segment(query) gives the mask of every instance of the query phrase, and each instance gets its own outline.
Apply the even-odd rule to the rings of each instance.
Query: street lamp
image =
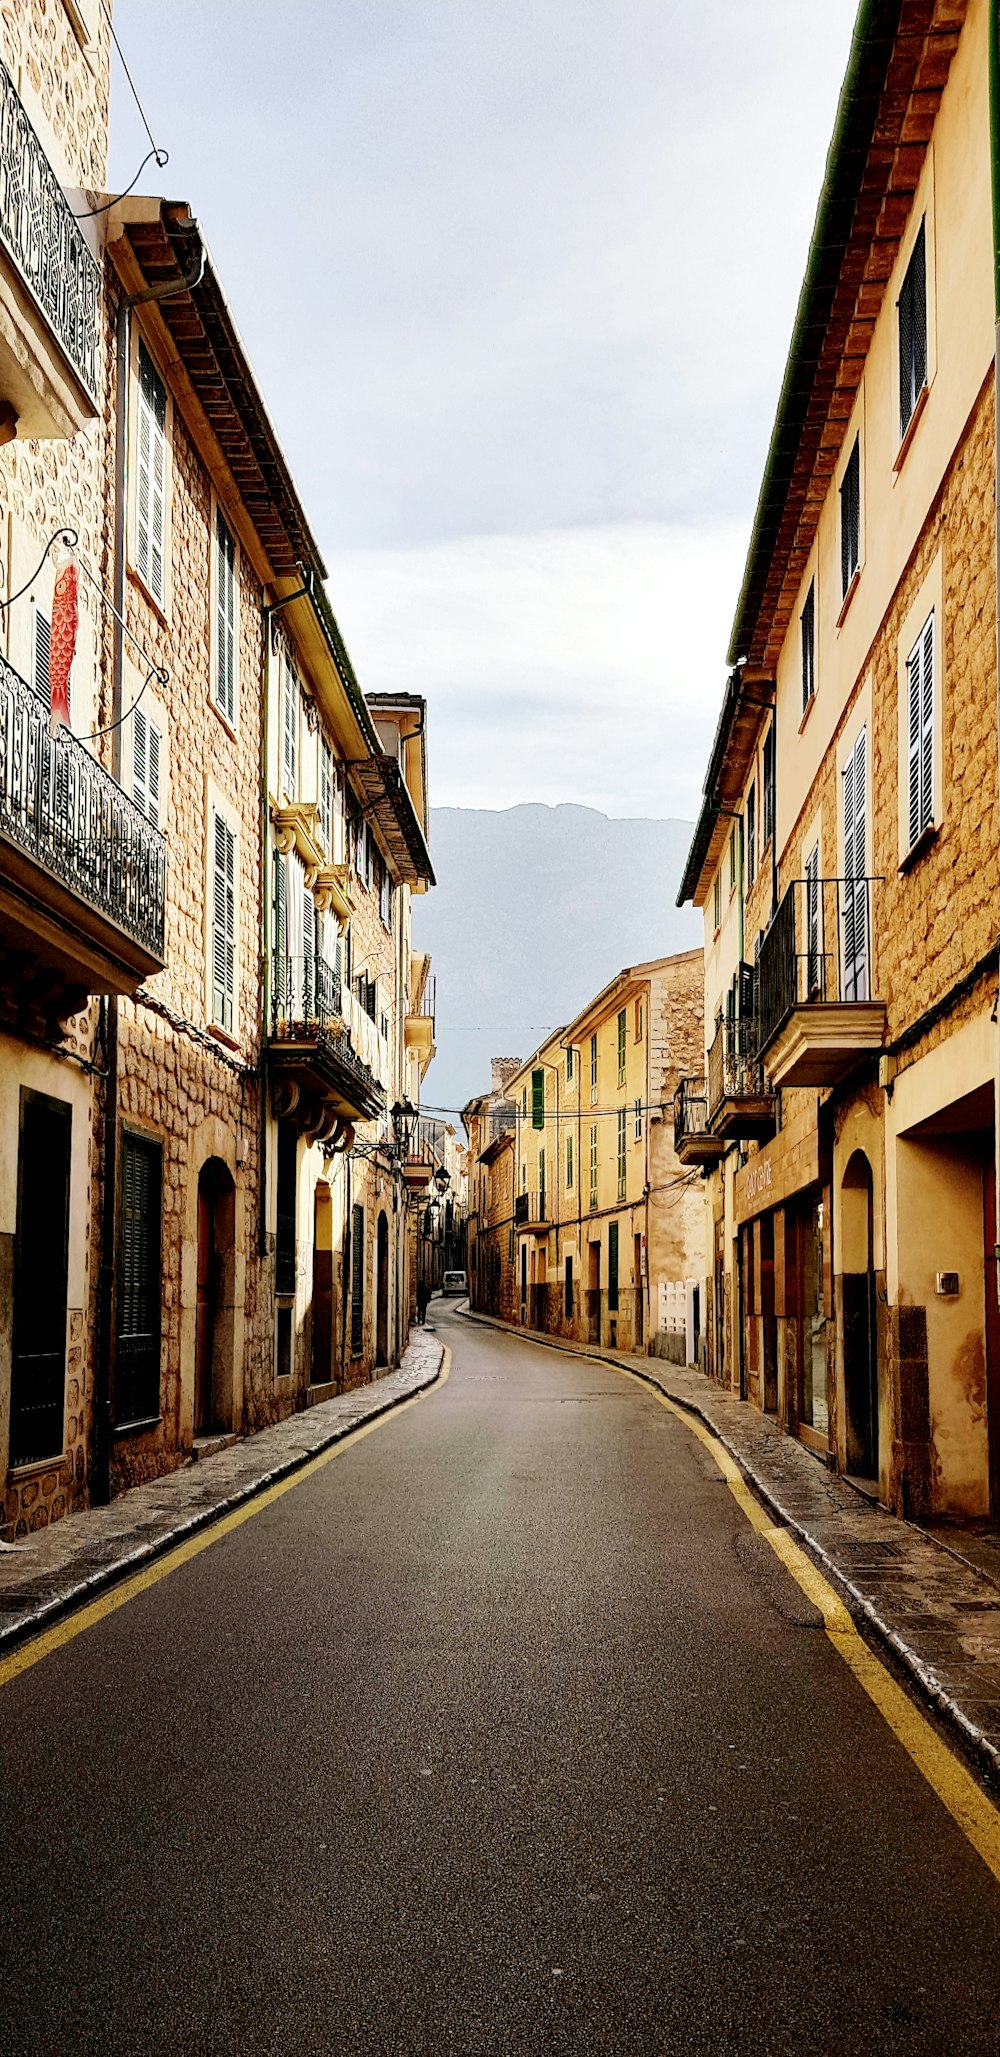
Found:
[[[447,1190],[451,1182],[450,1174],[443,1165],[437,1168],[433,1176],[433,1180],[438,1192],[443,1195]]]
[[[419,1117],[419,1112],[408,1099],[408,1097],[394,1104],[390,1111],[390,1117],[397,1154],[402,1158],[409,1155],[414,1131]]]

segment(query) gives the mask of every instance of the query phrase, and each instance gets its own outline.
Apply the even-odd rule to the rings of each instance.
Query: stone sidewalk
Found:
[[[0,1546],[0,1656],[241,1504],[297,1470],[359,1426],[383,1414],[437,1381],[445,1351],[431,1326],[413,1330],[399,1369],[362,1387],[319,1404],[113,1500],[109,1505],[64,1518],[17,1544]]]
[[[933,1534],[882,1510],[763,1414],[697,1372],[681,1370],[662,1360],[569,1343],[468,1313],[468,1319],[574,1354],[621,1365],[655,1386],[681,1406],[696,1414],[719,1438],[778,1522],[791,1530],[843,1592],[857,1619],[866,1624],[913,1684],[958,1733],[983,1768],[1000,1775],[1000,1577],[961,1554],[966,1546],[961,1528],[947,1530],[936,1524]],[[971,1547],[988,1565],[990,1554],[973,1538]]]

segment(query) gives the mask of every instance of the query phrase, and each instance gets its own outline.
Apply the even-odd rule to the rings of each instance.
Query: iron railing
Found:
[[[734,1020],[724,1019],[719,1026],[709,1051],[708,1066],[708,1115],[713,1117],[724,1099],[758,1096],[764,1093],[763,1071],[758,1056],[758,1026],[754,1016]]]
[[[536,1191],[524,1192],[516,1196],[514,1211],[515,1225],[522,1226],[546,1222],[548,1218],[547,1209],[547,1189],[543,1187]]]
[[[334,1024],[342,1025],[342,982],[339,973],[318,955],[292,955],[274,951],[271,1002],[272,1032],[276,1034],[291,1025],[324,1031]]]
[[[165,929],[165,839],[105,769],[67,729],[50,736],[48,706],[4,660],[0,659],[0,834],[29,854],[41,867],[105,915],[154,956],[163,960]]]
[[[708,1083],[704,1077],[686,1077],[681,1079],[674,1098],[674,1147],[677,1152],[685,1139],[706,1134],[708,1130]]]
[[[0,237],[90,397],[96,402],[98,389],[98,345],[101,286],[101,271],[61,188],[6,68],[0,63]]]
[[[432,1024],[432,1028],[436,1027],[436,976],[429,976],[426,982],[418,1004],[411,1007],[410,1012],[412,1017],[429,1019]]]
[[[526,1225],[529,1219],[530,1197],[526,1191],[515,1196],[514,1205],[514,1221],[516,1227]]]
[[[872,998],[872,930],[873,889],[880,881],[874,878],[828,879],[808,878],[795,880],[787,888],[761,946],[758,968],[758,1013],[759,1047],[763,1052],[795,1007],[812,1003],[864,1003]]]

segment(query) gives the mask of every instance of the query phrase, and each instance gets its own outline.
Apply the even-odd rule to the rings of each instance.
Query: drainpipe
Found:
[[[989,93],[995,334],[994,373],[995,424],[995,498],[996,520],[995,597],[997,604],[997,682],[998,772],[1000,777],[1000,0],[989,0]],[[1000,1293],[1000,1023],[998,1019],[997,1038],[997,1072],[995,1092],[994,1133],[996,1205],[994,1258],[997,1269],[997,1286]]]
[[[104,1088],[104,1143],[101,1173],[102,1206],[100,1282],[97,1345],[95,1356],[94,1439],[91,1492],[92,1504],[103,1505],[110,1501],[111,1410],[114,1346],[114,1293],[118,1214],[117,1127],[119,1087],[118,995],[111,995],[107,1002],[106,1032],[107,1054]],[[113,587],[115,618],[112,677],[112,776],[121,783],[125,634],[124,626],[127,457],[126,448],[130,319],[133,306],[184,295],[202,280],[207,255],[197,226],[192,217],[193,256],[181,279],[119,299],[116,320],[116,432],[114,480]]]

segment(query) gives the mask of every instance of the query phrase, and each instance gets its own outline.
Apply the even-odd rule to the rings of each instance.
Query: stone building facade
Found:
[[[885,34],[854,52],[805,283],[769,470],[729,651],[733,665],[682,892],[706,910],[706,1058],[677,1101],[681,1155],[707,1172],[710,1369],[898,1511],[976,1517],[1000,1510],[1000,1332],[996,1277],[996,1170],[998,815],[994,338],[987,4],[967,5],[886,10]]]

